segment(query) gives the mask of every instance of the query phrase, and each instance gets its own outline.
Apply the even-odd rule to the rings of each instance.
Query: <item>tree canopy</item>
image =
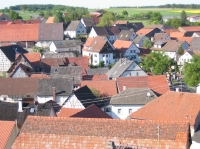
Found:
[[[184,78],[183,79],[186,84],[191,87],[192,86],[197,86],[200,82],[200,72],[199,74],[200,70],[200,56],[194,55],[193,60],[192,58],[191,63],[187,63],[187,62],[184,64],[183,71]]]
[[[62,17],[62,12],[56,12],[55,16],[54,17],[54,23],[57,23],[65,21],[64,20],[63,15]]]
[[[169,25],[175,27],[173,28],[177,28],[181,26],[182,26],[182,20],[178,18],[172,18],[174,19],[169,19],[166,23],[165,21],[165,25]]]
[[[151,52],[148,56],[144,57],[141,63],[140,64],[141,67],[147,72],[151,72],[155,75],[157,75],[162,74],[166,72],[170,69],[172,65],[175,65],[175,63],[173,59],[171,59],[162,52]]]
[[[151,17],[151,21],[155,24],[160,24],[162,21],[162,16],[160,12],[152,12]]]
[[[98,25],[99,26],[111,26],[112,24],[115,20],[115,16],[113,12],[108,12],[104,14],[102,15],[104,16],[102,16]]]
[[[19,16],[19,13],[15,11],[11,10],[9,14],[9,18],[13,20],[22,19],[22,18],[23,17]]]
[[[151,48],[153,46],[153,42],[148,38],[145,40],[144,41],[144,45],[142,45],[146,48]]]

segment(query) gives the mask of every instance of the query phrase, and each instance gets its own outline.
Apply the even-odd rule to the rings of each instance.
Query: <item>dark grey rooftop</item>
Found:
[[[98,68],[90,69],[86,70],[87,74],[88,75],[92,75],[105,74],[109,71],[109,68],[107,67],[103,68]]]
[[[140,44],[138,43],[146,36],[144,35],[141,34],[137,35],[137,37],[132,41],[136,44]]]
[[[57,48],[64,48],[75,47],[83,45],[82,41],[80,40],[63,40],[61,41],[53,41],[53,42]]]
[[[122,40],[129,41],[131,36],[135,33],[133,30],[122,30],[118,36],[117,37],[118,40]]]
[[[87,27],[91,27],[95,24],[92,18],[82,18],[83,21],[86,26]]]
[[[194,37],[190,43],[191,49],[194,50],[200,50],[200,37]]]
[[[76,57],[75,53],[74,52],[70,52],[58,53],[47,53],[47,52],[43,54],[43,57],[46,58],[61,58],[72,57]]]
[[[78,20],[74,21],[72,21],[68,22],[68,25],[65,31],[75,31],[77,28],[79,24],[80,23],[82,22]]]
[[[144,105],[153,100],[157,97],[151,89],[147,88],[129,88],[120,93],[114,96],[112,96],[110,101],[110,105],[123,105],[121,104],[126,105]]]

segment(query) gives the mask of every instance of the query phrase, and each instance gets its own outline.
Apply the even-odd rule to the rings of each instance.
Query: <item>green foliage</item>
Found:
[[[101,95],[100,91],[95,89],[96,88],[89,88],[94,95],[98,98],[102,96]]]
[[[143,47],[144,46],[146,48],[151,48],[153,46],[153,42],[148,38],[145,40],[144,41]]]
[[[199,74],[200,70],[200,56],[194,55],[193,59],[192,59],[191,63],[185,63],[184,66],[183,71],[184,77],[184,81],[189,87],[196,86],[200,83],[200,72]]]
[[[151,14],[151,18],[150,18],[153,23],[156,24],[160,24],[162,20],[162,16],[160,12],[154,12]]]
[[[13,20],[22,19],[22,17],[20,17],[18,12],[11,10],[10,9],[9,18]]]
[[[40,11],[39,14],[42,18],[43,17],[45,16],[44,11]]]
[[[98,67],[101,67],[99,68],[104,67],[104,61],[100,61],[102,62],[99,62]]]
[[[128,16],[128,12],[125,10],[124,9],[122,13],[124,16]]]
[[[182,26],[182,20],[178,18],[172,18],[174,19],[169,19],[166,23],[165,21],[165,25],[169,25],[175,27],[173,28],[177,28],[181,26]]]
[[[47,10],[47,12],[46,10],[44,14],[46,15],[44,16],[47,20],[50,16],[53,16],[52,12],[49,10]]]
[[[178,51],[177,52],[179,56],[180,54],[180,56],[184,54],[184,50],[181,45],[180,47],[179,45]]]
[[[2,72],[2,74],[1,78],[6,78],[6,72]]]
[[[185,11],[183,10],[181,13],[181,19],[183,23],[187,21],[187,15]]]
[[[56,12],[55,16],[54,17],[54,23],[64,22],[64,20],[62,14],[64,13],[60,12]]]
[[[108,68],[110,69],[116,64],[114,63],[110,64],[108,64]]]
[[[140,65],[146,72],[150,72],[150,71],[155,75],[163,74],[164,73],[168,71],[171,66],[175,64],[174,60],[173,60],[169,58],[167,58],[169,57],[163,54],[165,53],[161,52],[152,52],[147,56],[146,56],[140,64]]]
[[[111,26],[112,24],[115,20],[115,16],[113,12],[108,12],[104,14],[102,15],[104,16],[102,16],[98,25],[99,26]]]
[[[39,47],[34,46],[33,48],[33,52],[43,53],[44,49],[45,48]]]

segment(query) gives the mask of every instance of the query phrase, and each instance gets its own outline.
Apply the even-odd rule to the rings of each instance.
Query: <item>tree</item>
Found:
[[[45,17],[46,19],[50,17],[51,16],[53,16],[52,12],[50,10],[46,10],[48,11],[45,11]]]
[[[187,62],[185,63],[183,69],[184,79],[183,79],[186,84],[191,87],[192,86],[197,86],[200,82],[200,72],[199,74],[200,70],[200,56],[194,55],[192,61],[191,59],[191,63],[187,63]]]
[[[54,23],[64,22],[64,19],[62,15],[62,12],[56,12],[55,16],[54,17]]]
[[[115,17],[113,12],[108,12],[104,14],[102,15],[104,16],[102,16],[98,25],[99,26],[111,26],[115,20]]]
[[[162,52],[151,52],[148,56],[144,57],[143,60],[140,64],[141,67],[147,72],[151,72],[156,75],[165,73],[166,72],[170,70],[168,69],[172,67],[171,66],[175,64],[174,60],[169,58],[168,56],[164,55],[164,53]]]
[[[15,11],[11,10],[10,9],[9,18],[13,20],[19,19],[23,19],[21,18],[23,17],[19,16],[19,13]]]
[[[160,23],[162,20],[162,16],[160,12],[153,12],[151,15],[151,21],[155,24],[160,24]]]
[[[144,41],[144,46],[143,44],[144,47],[149,49],[150,48],[153,46],[153,42],[148,38],[145,40]]]
[[[20,9],[24,11],[28,10],[27,9],[27,5],[20,5]]]
[[[182,22],[181,19],[177,18],[173,18],[171,21],[171,26],[172,26],[177,29],[178,28],[181,26],[182,26]]]
[[[44,17],[45,16],[44,11],[40,11],[39,14],[39,16]]]
[[[181,45],[180,45],[177,52],[179,54],[177,55],[181,55],[180,56],[184,54],[184,50]]]
[[[185,11],[183,10],[181,13],[181,17],[182,25],[186,24],[187,20],[187,15]]]
[[[99,62],[98,67],[104,67],[104,61],[100,61],[102,62]]]
[[[128,16],[128,12],[125,10],[124,9],[122,13],[124,16]]]

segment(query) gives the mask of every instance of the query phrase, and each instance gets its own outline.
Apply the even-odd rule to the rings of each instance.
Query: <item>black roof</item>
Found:
[[[22,46],[16,45],[9,45],[11,46],[6,46],[0,47],[0,49],[11,62],[14,62],[15,60],[15,58],[16,54],[23,53],[27,53],[29,52],[21,47]]]
[[[132,30],[136,32],[145,26],[143,24],[142,22],[132,22],[134,23],[129,23],[125,25],[126,24],[116,24],[116,27],[117,25],[119,29],[122,30]]]

